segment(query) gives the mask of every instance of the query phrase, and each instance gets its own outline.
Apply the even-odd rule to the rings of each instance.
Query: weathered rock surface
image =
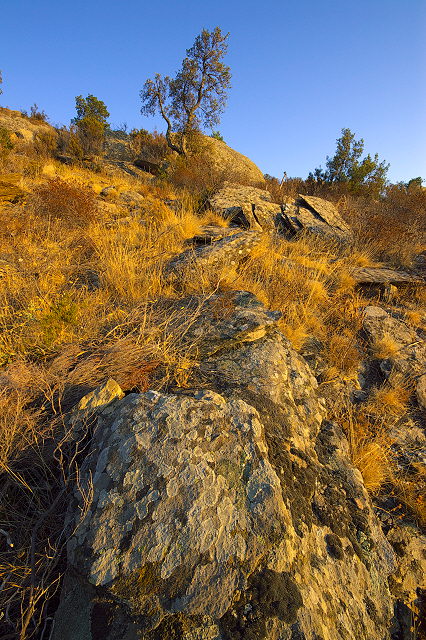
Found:
[[[185,276],[189,269],[200,270],[207,268],[212,271],[221,269],[224,265],[237,266],[245,258],[250,255],[254,247],[260,242],[261,234],[251,231],[241,231],[240,233],[228,235],[208,246],[196,246],[185,251],[168,262],[165,271],[166,276],[171,280],[175,281]]]
[[[282,214],[280,205],[271,202],[271,197],[268,191],[257,188],[227,183],[223,188],[210,198],[209,202],[212,209],[234,224],[246,229],[263,230],[261,229],[274,230],[279,226]]]
[[[28,194],[18,184],[21,178],[20,174],[4,174],[0,176],[0,205],[8,203],[19,203],[25,200]]]
[[[317,197],[299,196],[295,201],[289,200],[281,204],[271,203],[271,197],[268,191],[256,188],[232,184],[228,183],[210,199],[210,206],[228,220],[235,224],[244,228],[259,229],[271,231],[275,230],[291,236],[303,231],[330,238],[335,240],[349,242],[352,238],[352,232],[348,224],[342,219],[335,206],[330,202]]]
[[[21,112],[0,107],[0,126],[8,130],[12,136],[12,141],[16,144],[33,142],[36,136],[39,134],[48,132],[52,135],[56,135],[55,130],[51,125],[42,121],[33,121],[23,116]]]
[[[234,182],[239,183],[260,186],[264,184],[265,180],[262,172],[253,161],[246,156],[232,148],[223,141],[207,136],[202,136],[203,152],[207,153],[217,170]]]
[[[426,282],[424,278],[418,275],[387,267],[362,267],[354,268],[351,272],[352,276],[358,284],[369,286],[393,286],[397,287],[406,286],[425,286]]]
[[[284,208],[283,213],[286,225],[291,232],[296,233],[303,231],[330,238],[339,241],[349,242],[352,238],[352,232],[349,225],[341,217],[333,203],[317,197],[301,195],[293,202],[287,202]]]
[[[392,353],[388,357],[384,357],[380,363],[380,368],[384,376],[388,377],[393,370],[410,379],[416,379],[425,372],[426,362],[426,345],[424,332],[410,327],[406,322],[380,307],[368,306],[364,311],[363,327],[368,339],[371,343],[376,344],[386,339],[392,343]]]
[[[395,609],[396,613],[392,637],[398,640],[412,640],[417,639],[422,640],[426,635],[426,536],[419,534],[418,530],[408,526],[396,526],[388,532],[387,537],[397,555],[398,561],[397,571],[389,577],[390,590],[395,598]]]
[[[359,473],[349,462],[348,445],[339,428],[325,421],[325,406],[317,392],[317,384],[304,360],[293,350],[274,324],[279,317],[266,311],[249,293],[239,292],[231,302],[219,294],[200,306],[187,340],[198,339],[200,388],[176,392],[131,394],[121,399],[114,386],[82,403],[83,412],[94,402],[98,417],[92,443],[81,470],[81,492],[76,491],[75,529],[68,546],[69,567],[55,624],[54,640],[182,639],[217,640],[259,639],[280,640],[384,640],[390,637],[393,601],[386,578],[396,570],[396,555],[382,533]],[[110,392],[113,410],[103,403]]]

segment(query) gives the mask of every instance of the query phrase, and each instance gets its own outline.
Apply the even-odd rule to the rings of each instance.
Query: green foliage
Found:
[[[22,111],[23,116],[28,118],[33,121],[46,122],[47,122],[47,115],[44,111],[39,109],[38,105],[35,102],[30,108],[30,114],[26,111]]]
[[[224,138],[223,137],[217,129],[216,131],[212,131],[210,137],[224,142]]]
[[[380,195],[383,191],[387,181],[386,177],[389,166],[385,161],[379,162],[378,153],[373,157],[369,154],[362,158],[364,150],[364,139],[356,140],[355,135],[347,128],[343,128],[341,137],[336,140],[337,145],[335,154],[331,158],[327,156],[325,172],[320,168],[315,169],[314,173],[309,174],[308,181],[314,182],[318,184],[345,185],[348,191],[356,193],[369,193],[375,196]]]
[[[410,179],[407,183],[405,183],[406,190],[421,189],[422,187],[423,180],[420,176],[415,178]]]
[[[10,132],[4,127],[0,127],[0,160],[4,160],[8,156],[14,145],[13,144],[10,137]]]
[[[102,152],[106,132],[109,126],[107,120],[110,115],[104,102],[90,94],[85,99],[82,95],[75,97],[77,116],[71,122],[76,125],[80,140],[84,153],[93,154],[97,154]]]
[[[167,124],[166,138],[169,147],[181,155],[186,155],[188,136],[195,130],[199,130],[201,126],[212,127],[219,123],[219,116],[224,109],[226,102],[226,91],[229,87],[231,75],[229,67],[223,64],[222,59],[226,53],[228,34],[223,35],[218,26],[211,32],[204,29],[196,38],[192,47],[186,51],[187,56],[183,61],[180,69],[173,79],[167,76],[163,78],[159,73],[152,79],[148,79],[140,93],[142,101],[141,114],[149,116],[159,112]]]

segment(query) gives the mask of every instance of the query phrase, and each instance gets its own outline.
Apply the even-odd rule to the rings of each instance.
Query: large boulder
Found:
[[[202,150],[212,162],[214,167],[230,181],[247,185],[262,186],[266,183],[262,172],[253,161],[241,153],[233,149],[223,141],[207,136],[202,136]]]
[[[309,367],[277,330],[278,315],[271,315],[247,292],[227,292],[198,302],[196,317],[188,312],[187,343],[198,342],[200,388],[131,394],[121,399],[114,387],[112,408],[96,401],[94,435],[81,469],[68,550],[68,569],[55,622],[54,640],[161,640],[255,640],[368,640],[389,638],[394,603],[386,580],[396,567],[396,556],[380,529],[360,474],[350,463],[347,441],[338,427],[325,421],[325,406]],[[85,420],[93,399],[82,405]],[[192,310],[194,301],[184,302]]]

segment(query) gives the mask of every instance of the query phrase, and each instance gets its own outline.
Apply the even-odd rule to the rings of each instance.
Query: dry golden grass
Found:
[[[396,356],[399,350],[399,347],[390,333],[385,333],[382,337],[377,339],[371,343],[370,347],[372,356],[378,359],[390,359]]]
[[[76,454],[65,437],[64,417],[82,396],[112,376],[125,391],[190,385],[197,363],[197,346],[183,342],[184,328],[199,314],[181,308],[179,297],[186,293],[199,294],[201,299],[218,290],[247,290],[253,292],[267,307],[282,311],[280,327],[296,349],[302,349],[309,338],[316,337],[325,366],[324,381],[355,380],[361,360],[366,356],[358,338],[365,303],[356,292],[351,267],[372,265],[377,254],[364,248],[343,250],[323,240],[306,236],[291,242],[264,234],[262,242],[239,268],[229,262],[214,269],[189,269],[178,292],[163,278],[164,265],[170,257],[186,248],[184,243],[206,224],[228,225],[221,217],[209,210],[200,216],[198,197],[182,191],[177,194],[167,182],[153,184],[134,178],[63,165],[50,158],[12,154],[6,170],[20,172],[20,185],[31,194],[26,204],[3,207],[0,235],[0,305],[0,472],[6,488],[0,491],[0,528],[8,532],[14,545],[0,558],[0,578],[5,585],[0,595],[0,603],[7,612],[6,630],[22,640],[48,614],[49,600],[58,585],[58,568],[66,539],[63,529],[67,483],[76,483]],[[354,462],[362,472],[367,489],[374,493],[395,477],[390,428],[408,410],[409,388],[398,380],[374,390],[362,408],[340,408],[337,417],[346,429]],[[421,515],[424,504],[410,477],[398,479],[405,503]],[[397,351],[390,335],[373,346],[375,357],[392,357]],[[410,299],[411,322],[417,323],[418,309],[426,304],[425,294],[417,290]],[[115,187],[106,198],[97,197],[106,186]],[[178,201],[170,208],[164,200]],[[127,197],[131,191],[141,197]]]

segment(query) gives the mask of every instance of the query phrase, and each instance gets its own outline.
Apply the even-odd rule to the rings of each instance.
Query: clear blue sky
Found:
[[[227,143],[255,161],[263,171],[273,175],[306,176],[309,171],[325,161],[326,155],[332,155],[342,127],[348,127],[365,140],[365,150],[391,163],[389,178],[394,181],[426,175],[426,0],[273,0],[265,3],[249,0],[164,0],[2,0],[0,8],[0,65],[4,80],[0,105],[26,109],[35,102],[45,110],[53,123],[68,123],[74,115],[75,95],[92,93],[107,103],[113,124],[127,123],[129,127],[162,128],[161,120],[143,118],[140,114],[139,92],[145,80],[156,72],[173,75],[189,47],[203,27],[211,29],[217,25],[230,34],[227,60],[233,75],[228,105],[219,128]]]

